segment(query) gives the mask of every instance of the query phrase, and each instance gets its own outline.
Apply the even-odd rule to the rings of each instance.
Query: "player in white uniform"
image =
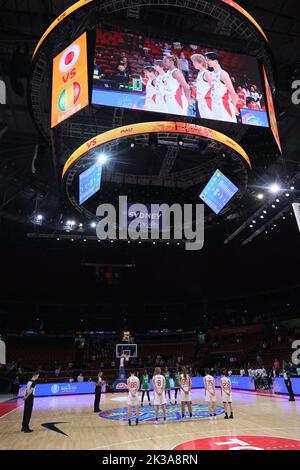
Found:
[[[220,59],[217,53],[213,52],[206,52],[206,56],[208,60],[208,65],[213,68],[213,80],[212,103],[213,119],[229,122],[237,122],[237,117],[239,114],[237,107],[238,97],[234,89],[231,78],[227,72],[221,68]]]
[[[227,418],[233,419],[232,400],[231,386],[231,382],[229,378],[226,374],[226,370],[224,368],[222,371],[222,376],[220,380],[221,394],[222,401],[224,405],[225,415],[225,419],[229,419]],[[230,416],[228,416],[229,412],[230,410]]]
[[[216,399],[215,378],[210,375],[210,371],[209,369],[205,369],[204,385],[205,387],[205,401],[209,403],[209,410],[210,416],[216,416]]]
[[[208,65],[206,57],[200,54],[194,54],[190,57],[195,68],[199,71],[196,84],[197,90],[196,96],[198,109],[200,117],[206,119],[213,119],[212,106],[212,97],[213,77],[212,73],[208,69]]]
[[[166,73],[163,62],[162,60],[155,60],[154,63],[154,68],[158,74],[156,80],[157,97],[156,102],[157,112],[161,112],[166,113],[168,112],[167,108],[166,99],[166,84],[165,77]]]
[[[128,391],[128,425],[131,426],[131,408],[135,408],[136,412],[136,425],[138,425],[139,419],[139,413],[140,401],[139,396],[140,382],[138,378],[135,374],[135,373],[134,369],[129,373],[131,374],[127,381]]]
[[[192,414],[191,395],[192,381],[190,377],[187,373],[186,367],[183,367],[181,376],[180,377],[179,381],[181,396],[182,420],[185,416],[185,405],[187,404],[190,417],[191,418],[192,418]]]
[[[166,383],[165,378],[161,373],[161,368],[157,367],[156,366],[154,373],[153,379],[152,380],[154,392],[154,396],[155,416],[155,424],[158,424],[158,422],[159,406],[162,406],[164,421],[165,424],[166,420],[166,404],[165,389]]]
[[[157,102],[156,104],[157,96],[157,90],[156,83],[157,73],[154,67],[149,66],[145,66],[147,67],[144,67],[144,74],[148,80],[146,86],[145,110],[150,111],[157,111]]]
[[[188,114],[188,109],[190,105],[191,97],[191,93],[190,88],[180,68],[179,59],[175,56],[168,56],[164,58],[163,63],[167,71],[164,78],[165,83],[166,87],[165,91],[167,110],[168,113],[173,114],[187,116]]]

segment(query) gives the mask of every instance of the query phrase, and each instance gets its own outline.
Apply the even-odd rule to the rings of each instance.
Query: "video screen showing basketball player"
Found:
[[[209,51],[205,45],[198,45],[175,41],[162,41],[157,38],[98,28],[97,32],[92,100],[93,104],[181,116],[185,116],[231,122],[236,122],[267,127],[269,126],[266,110],[259,106],[264,98],[262,84],[256,59],[250,56],[217,50]],[[245,91],[246,97],[254,98],[249,107],[241,92],[237,93],[239,87]]]
[[[240,113],[237,107],[238,97],[236,93],[229,73],[222,69],[220,62],[220,58],[218,54],[214,52],[207,52],[206,55],[209,67],[213,69],[212,82],[213,85],[212,90],[212,111],[213,119],[228,122],[237,122],[237,117]]]

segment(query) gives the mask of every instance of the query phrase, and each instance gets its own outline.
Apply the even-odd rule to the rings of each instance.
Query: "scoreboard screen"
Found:
[[[221,211],[236,193],[239,189],[219,170],[217,170],[201,193],[200,198],[217,214]]]

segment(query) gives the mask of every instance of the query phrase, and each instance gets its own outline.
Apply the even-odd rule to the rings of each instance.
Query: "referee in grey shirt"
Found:
[[[33,407],[34,399],[34,395],[36,383],[39,377],[39,372],[35,371],[31,379],[27,384],[25,393],[24,398],[24,409],[22,427],[21,431],[25,433],[30,433],[34,431],[29,428],[29,424],[31,417]]]

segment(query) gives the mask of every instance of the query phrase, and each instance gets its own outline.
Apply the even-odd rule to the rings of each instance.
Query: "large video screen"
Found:
[[[238,189],[220,170],[216,170],[216,171],[206,186],[200,194],[200,198],[217,214],[219,213],[236,193]]]
[[[93,83],[92,104],[103,105],[175,115],[260,126],[269,127],[266,105],[257,60],[249,56],[217,50],[213,50],[201,45],[170,41],[166,42],[153,38],[122,32],[110,31],[97,28]]]
[[[56,57],[53,60],[52,96],[51,117],[51,129],[65,120],[69,118],[89,104],[88,79],[87,52],[87,36],[85,32]]]

